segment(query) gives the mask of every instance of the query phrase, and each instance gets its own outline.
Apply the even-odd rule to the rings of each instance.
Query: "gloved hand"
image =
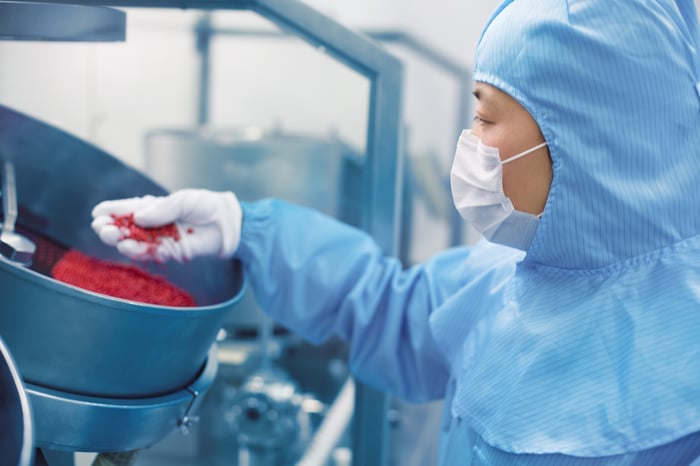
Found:
[[[214,255],[224,258],[231,257],[239,245],[242,217],[242,210],[237,197],[231,192],[217,192],[201,189],[183,189],[166,196],[158,197],[149,195],[141,197],[105,201],[96,205],[92,212],[93,220],[91,226],[103,242],[116,247],[123,254],[135,260],[152,260],[163,262],[173,259],[181,263],[198,256]]]

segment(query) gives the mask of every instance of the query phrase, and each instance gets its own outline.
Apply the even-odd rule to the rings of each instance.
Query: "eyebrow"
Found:
[[[483,92],[483,89],[476,88],[471,92],[477,100],[483,105],[487,108],[493,111],[500,109],[502,104],[496,97],[493,93],[489,92]]]

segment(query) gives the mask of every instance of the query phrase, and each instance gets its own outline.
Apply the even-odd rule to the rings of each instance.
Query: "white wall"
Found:
[[[394,27],[410,32],[465,65],[471,65],[477,40],[485,22],[494,8],[499,4],[501,0],[483,0],[475,1],[453,0],[433,0],[429,2],[422,0],[338,0],[331,2],[324,0],[304,0],[310,5],[348,26],[357,28]]]

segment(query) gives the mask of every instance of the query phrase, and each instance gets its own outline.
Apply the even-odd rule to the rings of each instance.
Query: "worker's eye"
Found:
[[[474,123],[478,125],[483,126],[491,123],[492,122],[477,115],[473,118]]]

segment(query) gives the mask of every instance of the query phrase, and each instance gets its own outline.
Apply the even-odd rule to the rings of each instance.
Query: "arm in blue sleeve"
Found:
[[[397,259],[385,256],[369,235],[313,210],[276,200],[266,200],[253,203],[243,203],[243,220],[241,242],[236,255],[243,263],[258,304],[276,320],[313,343],[320,343],[335,335],[350,343],[350,363],[352,372],[364,382],[408,400],[421,401],[442,397],[448,376],[448,368],[432,337],[428,322],[431,313],[458,288],[458,278],[436,262],[404,270]]]

